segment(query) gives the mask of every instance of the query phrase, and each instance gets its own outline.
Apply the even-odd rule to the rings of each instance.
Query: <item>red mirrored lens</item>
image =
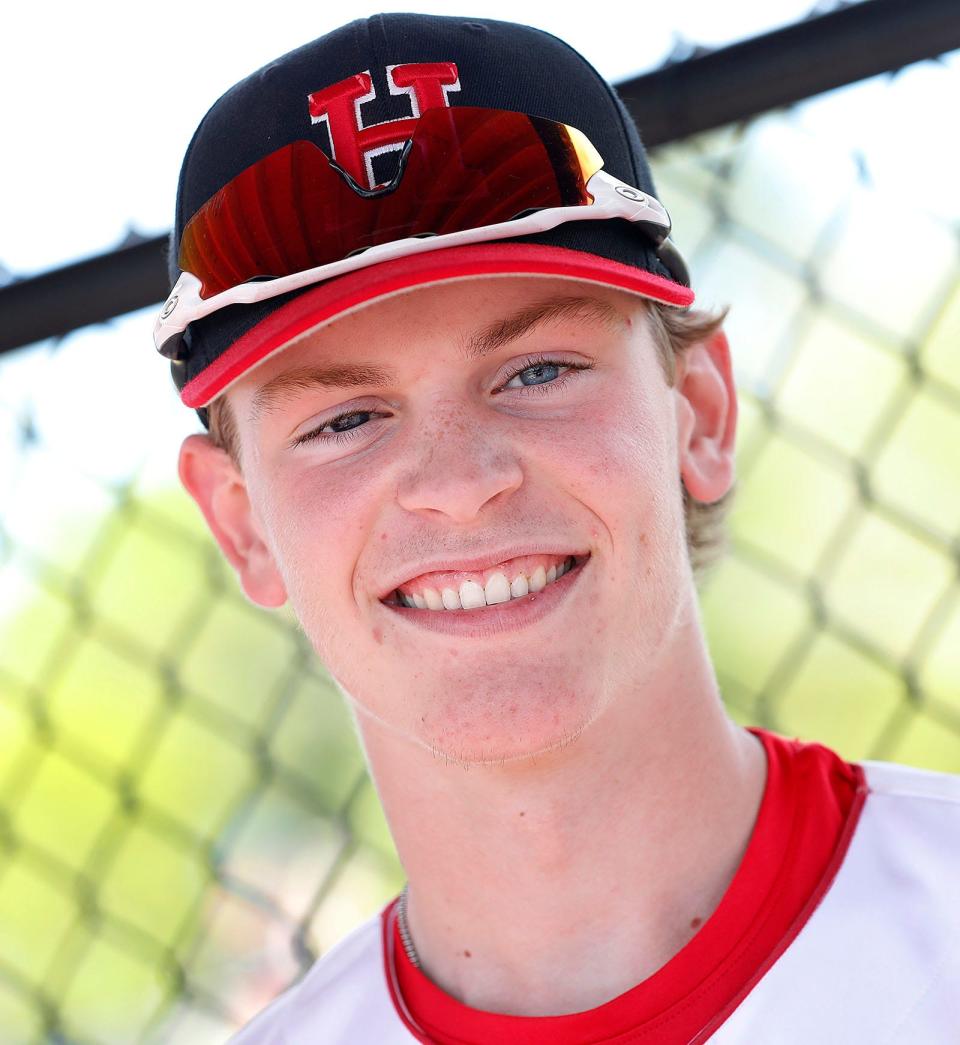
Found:
[[[298,141],[282,148],[242,172],[215,195],[190,219],[181,238],[179,267],[200,279],[204,299],[255,277],[279,277],[343,259],[357,250],[417,235],[450,233],[508,221],[531,209],[591,204],[585,183],[595,171],[571,130],[561,124],[513,112],[466,107],[428,109],[419,119],[401,171],[389,186],[370,192],[355,187],[312,142]]]

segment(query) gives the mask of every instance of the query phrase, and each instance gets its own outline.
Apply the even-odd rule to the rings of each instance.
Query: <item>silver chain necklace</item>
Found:
[[[407,903],[408,885],[405,885],[400,894],[397,905],[398,923],[399,934],[406,954],[412,965],[416,968],[420,968],[420,961],[413,943],[407,920]]]

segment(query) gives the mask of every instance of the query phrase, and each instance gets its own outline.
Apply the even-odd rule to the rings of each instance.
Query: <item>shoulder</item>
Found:
[[[878,844],[893,845],[920,871],[925,863],[930,867],[957,867],[956,861],[960,855],[960,776],[889,763],[864,761],[862,765],[868,792],[858,832],[875,839]],[[950,874],[950,880],[957,883],[958,875]]]
[[[230,1045],[309,1045],[322,1041],[326,1043],[373,1041],[388,1043],[409,1041],[396,1015],[387,985],[383,964],[381,913],[363,923],[317,960],[300,980],[277,998],[230,1040]]]
[[[848,765],[858,773],[857,794],[845,832],[817,896],[806,932],[843,948],[845,940],[871,941],[882,950],[887,945],[907,951],[921,939],[927,958],[953,946],[952,940],[960,937],[960,787],[960,776],[885,762],[866,760]]]
[[[942,802],[954,807],[960,806],[960,775],[877,761],[864,761],[859,763],[863,768],[871,793],[902,799],[917,800],[922,804]]]
[[[813,908],[801,929],[711,1041],[722,1042],[762,1041],[777,1045],[807,1041],[856,1041],[945,1044],[954,1041],[960,1020],[960,886],[960,776],[879,762],[859,762],[863,775],[862,802],[827,888],[812,900]]]
[[[843,863],[851,878],[869,877],[876,885],[885,884],[890,897],[900,908],[910,902],[915,916],[920,908],[927,907],[931,923],[942,924],[944,918],[956,919],[960,928],[960,877],[955,869],[960,865],[960,776],[883,762],[864,761],[860,764],[864,773],[867,794],[848,857]]]

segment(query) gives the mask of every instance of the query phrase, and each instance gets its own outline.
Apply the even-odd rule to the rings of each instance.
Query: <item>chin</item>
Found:
[[[506,689],[502,683],[474,684],[473,688],[457,696],[449,692],[426,705],[418,701],[421,719],[416,725],[417,739],[439,759],[466,766],[526,761],[573,744],[601,711],[600,694],[586,686],[575,688],[541,673],[538,683],[522,688],[514,685]]]

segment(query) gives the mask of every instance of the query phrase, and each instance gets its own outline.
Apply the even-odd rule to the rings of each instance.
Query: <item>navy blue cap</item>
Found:
[[[178,279],[177,249],[185,224],[209,198],[247,167],[297,139],[313,141],[329,156],[335,155],[334,135],[356,131],[417,116],[417,100],[431,93],[445,104],[513,110],[568,124],[584,132],[602,156],[606,172],[652,195],[656,194],[646,156],[635,125],[612,87],[568,44],[537,28],[494,20],[408,14],[384,14],[352,22],[272,62],[228,90],[205,115],[189,145],[181,171],[169,262],[171,285]],[[185,358],[172,364],[173,377],[185,402],[196,407],[206,424],[205,406],[243,371],[265,357],[249,348],[268,317],[319,289],[316,285],[253,305],[232,305],[190,325],[185,337]],[[501,244],[523,244],[580,253],[579,261],[599,259],[658,277],[644,294],[681,304],[669,291],[661,295],[655,285],[674,279],[647,238],[624,220],[570,222],[543,233],[455,250],[461,257],[480,250],[486,257]],[[322,287],[323,319],[335,318],[337,294],[342,290],[346,301],[357,279],[371,287],[369,274],[353,273],[329,281]],[[376,183],[388,180],[395,173],[399,151],[361,150]],[[325,100],[343,90],[352,91],[350,110],[354,128],[330,127],[344,114]],[[224,356],[239,342],[245,343],[244,362],[234,361],[228,376],[211,383],[212,372],[226,373]],[[515,260],[518,273],[538,270],[527,263],[530,251],[506,249],[500,254]],[[272,351],[276,351],[277,323],[272,323]],[[602,265],[594,267],[597,281],[605,282]],[[447,265],[443,278],[459,278]],[[406,79],[396,69],[411,66]],[[374,300],[379,292],[370,289],[366,300]],[[608,282],[624,285],[619,276]],[[409,85],[421,73],[419,85]]]

